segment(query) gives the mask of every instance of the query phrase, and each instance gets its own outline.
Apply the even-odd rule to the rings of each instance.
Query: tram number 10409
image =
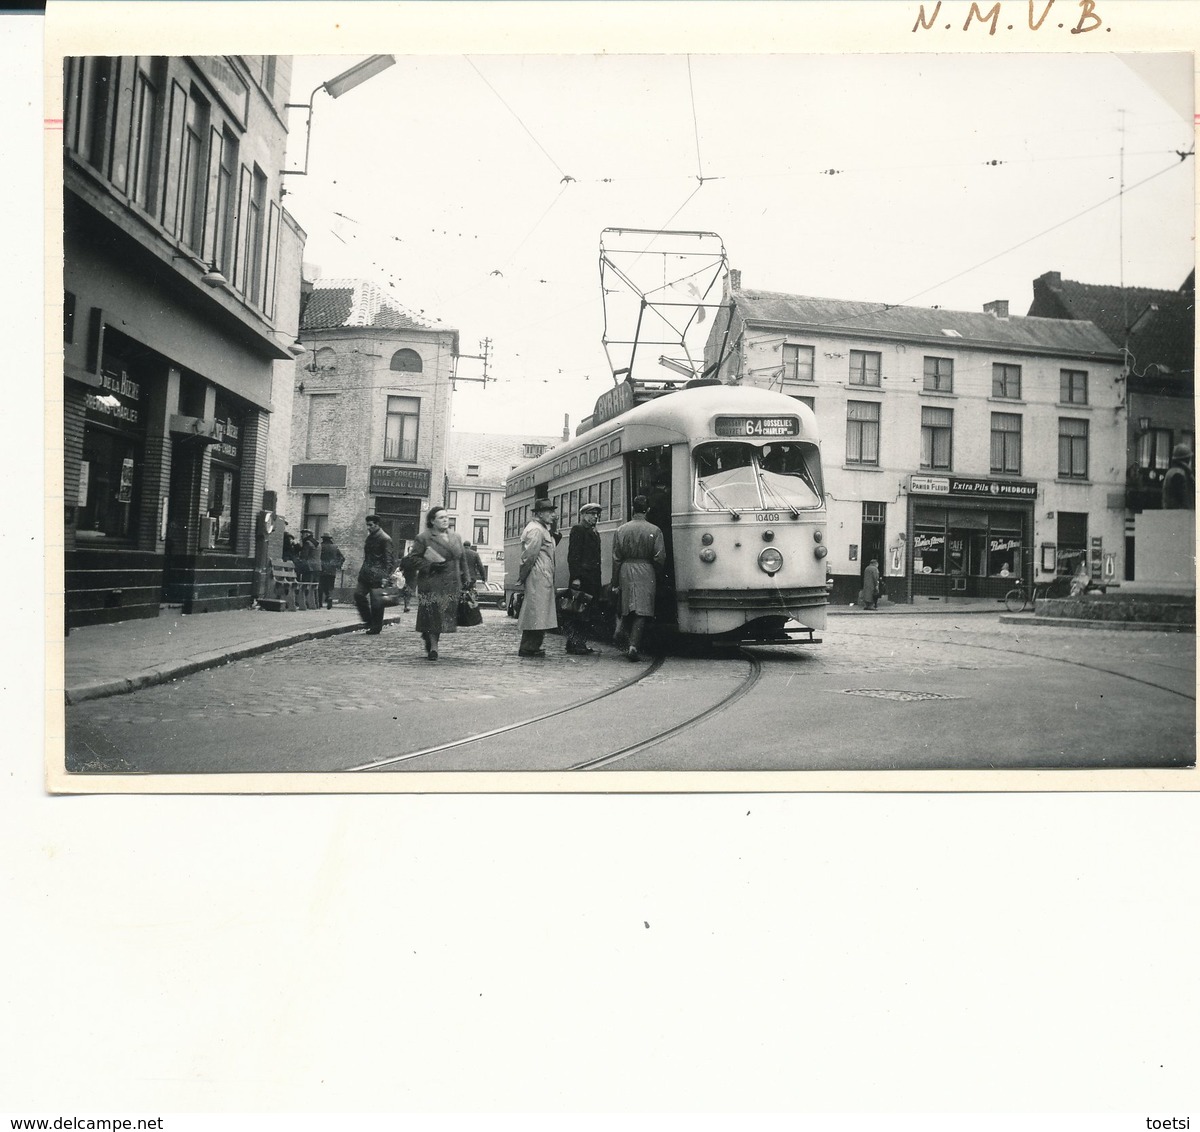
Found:
[[[715,434],[719,436],[738,437],[744,436],[763,437],[799,436],[799,419],[794,417],[730,416],[717,416],[715,423]]]

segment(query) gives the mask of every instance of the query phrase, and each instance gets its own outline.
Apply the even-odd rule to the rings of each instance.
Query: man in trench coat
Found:
[[[613,576],[619,583],[622,620],[622,635],[628,638],[627,657],[637,662],[644,624],[654,615],[657,577],[667,561],[663,534],[660,528],[647,520],[648,498],[639,495],[633,499],[633,517],[618,529],[614,537],[612,552]]]
[[[517,626],[523,631],[517,655],[528,658],[542,658],[546,654],[542,647],[545,631],[557,627],[555,583],[555,543],[550,526],[557,508],[552,500],[543,498],[534,502],[533,517],[522,532],[522,554],[518,579],[525,589]]]

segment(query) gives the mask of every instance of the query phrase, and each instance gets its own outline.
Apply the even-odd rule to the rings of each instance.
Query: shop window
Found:
[[[219,464],[214,460],[210,468],[207,513],[212,521],[212,538],[215,546],[228,548],[233,540],[237,517],[237,497],[238,473],[236,469]]]
[[[949,409],[923,406],[921,426],[921,469],[948,471],[952,468],[952,435],[953,411]]]
[[[1019,414],[991,413],[991,446],[990,469],[993,474],[1021,474],[1022,439],[1022,418]]]
[[[1088,479],[1088,421],[1079,419],[1059,418],[1059,477],[1066,479]]]
[[[946,550],[946,531],[944,514],[931,509],[917,508],[913,533],[913,566],[914,574],[945,574]]]
[[[476,518],[473,524],[473,541],[476,546],[485,546],[489,545],[490,537],[490,520],[486,519]]]
[[[1075,404],[1084,405],[1088,404],[1088,375],[1086,371],[1066,370],[1060,370],[1060,402],[1066,404]]]
[[[393,354],[390,363],[390,370],[394,371],[419,373],[423,371],[423,364],[420,354],[409,348],[402,348]]]
[[[850,355],[849,384],[858,386],[879,387],[881,382],[881,353],[851,350]]]
[[[948,393],[953,392],[953,379],[954,363],[952,358],[926,356],[924,360],[923,385],[924,390],[929,392]]]
[[[420,399],[414,397],[388,396],[385,429],[384,459],[399,462],[415,462],[417,458],[419,425]]]
[[[814,347],[805,345],[783,344],[782,349],[783,372],[782,376],[783,382],[812,382],[814,378]]]
[[[85,433],[78,494],[77,537],[84,539],[133,539],[134,527],[141,472],[141,441],[97,428],[88,428]]]
[[[987,573],[991,576],[1023,578],[1026,563],[1025,550],[1022,534],[1023,530],[1022,518],[1020,512],[994,512],[989,517]]]
[[[1011,364],[993,363],[992,396],[996,398],[1015,399],[1021,399],[1021,366]]]
[[[330,499],[329,494],[304,494],[303,499],[302,528],[310,529],[318,540],[328,531]]]
[[[847,422],[846,463],[851,464],[870,465],[879,466],[880,429],[880,405],[875,402],[850,401],[847,405]]]

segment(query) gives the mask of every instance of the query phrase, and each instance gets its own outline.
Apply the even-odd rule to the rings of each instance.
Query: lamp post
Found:
[[[305,123],[306,140],[303,169],[282,169],[281,175],[307,175],[313,106],[316,95],[322,90],[335,100],[395,63],[394,55],[372,55],[339,74],[314,88],[307,103],[286,103],[285,109],[303,109],[307,111]]]

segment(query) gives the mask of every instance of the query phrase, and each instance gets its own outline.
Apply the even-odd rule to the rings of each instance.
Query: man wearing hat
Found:
[[[321,535],[320,554],[320,570],[318,596],[318,605],[324,604],[328,610],[332,608],[332,596],[337,574],[345,562],[345,557],[335,543],[331,535],[327,533]]]
[[[593,603],[601,593],[601,545],[597,525],[601,511],[599,503],[591,502],[580,507],[580,519],[570,530],[568,549],[568,563],[570,579],[570,591],[568,597],[572,610],[564,615],[566,634],[566,652],[577,655],[589,655],[597,651],[588,646],[586,638]]]
[[[1162,509],[1194,509],[1195,499],[1194,474],[1191,465],[1193,453],[1187,444],[1181,443],[1173,447],[1172,456],[1162,486]]]
[[[557,509],[555,503],[547,498],[538,498],[533,505],[533,517],[522,532],[522,552],[518,579],[525,589],[517,626],[523,631],[517,655],[527,658],[541,658],[546,655],[542,646],[545,630],[557,627],[555,584],[555,542],[550,527]]]
[[[312,529],[304,528],[301,532],[300,544],[295,562],[296,570],[298,578],[303,581],[317,581],[320,573],[320,549]]]

